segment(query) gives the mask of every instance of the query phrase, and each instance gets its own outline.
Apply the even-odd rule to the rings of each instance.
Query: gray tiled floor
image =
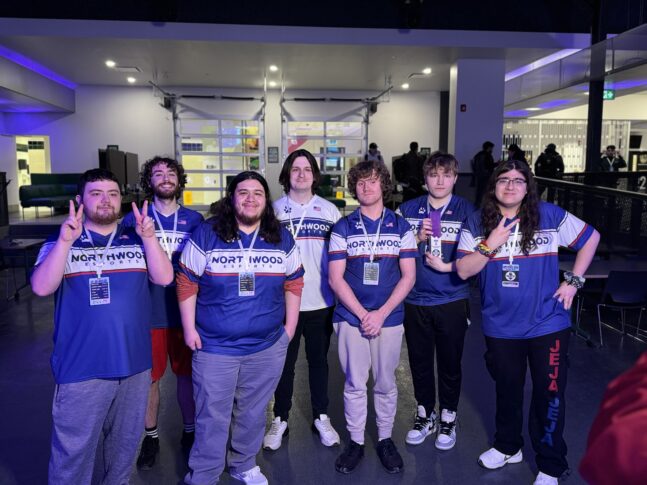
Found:
[[[300,356],[295,384],[296,394],[290,421],[291,432],[281,449],[273,453],[262,451],[258,456],[258,462],[273,484],[411,484],[435,483],[458,484],[486,483],[507,484],[531,484],[536,471],[532,451],[528,444],[524,447],[525,462],[496,471],[486,471],[476,464],[477,455],[487,447],[493,433],[493,384],[483,365],[484,345],[478,322],[478,304],[473,302],[474,323],[468,333],[465,347],[463,392],[459,412],[460,426],[456,448],[447,452],[437,452],[431,439],[416,448],[404,445],[404,437],[411,422],[415,405],[405,347],[398,372],[399,407],[394,430],[394,439],[406,461],[404,473],[393,476],[383,472],[373,448],[376,441],[374,414],[370,409],[366,457],[353,475],[343,476],[335,472],[333,464],[340,449],[325,449],[310,431],[309,398],[304,356]],[[46,482],[51,420],[50,416],[53,382],[48,362],[51,345],[53,298],[37,299],[26,288],[19,303],[0,302],[0,481],[3,485],[24,484],[41,484]],[[605,331],[608,347],[600,349],[589,348],[582,339],[572,339],[567,407],[566,439],[569,446],[569,460],[574,471],[568,483],[583,483],[576,470],[584,451],[588,431],[605,387],[609,380],[628,367],[646,347],[632,340]],[[179,451],[181,421],[175,400],[174,379],[167,375],[162,383],[163,395],[160,423],[162,449],[155,468],[147,472],[134,470],[131,482],[135,484],[178,484],[186,470],[184,459]],[[343,380],[337,359],[336,344],[334,340],[329,357],[331,368],[330,390],[331,402],[329,413],[343,440],[348,440],[344,425],[342,395]],[[222,484],[238,483],[224,473],[221,479]],[[7,276],[5,271],[0,277],[0,285],[4,286]]]

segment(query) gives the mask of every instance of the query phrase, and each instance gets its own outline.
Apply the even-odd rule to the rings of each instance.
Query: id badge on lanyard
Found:
[[[89,278],[89,290],[90,300],[89,302],[91,306],[110,304],[111,300],[110,295],[110,281],[108,277]]]
[[[239,272],[238,277],[238,295],[241,297],[246,297],[255,296],[255,273],[250,270],[250,254],[253,249],[254,244],[260,228],[257,228],[253,236],[249,249],[244,249],[240,238],[237,240],[240,248],[243,255],[244,271]]]
[[[520,271],[520,264],[513,264],[513,254],[516,246],[519,229],[519,224],[517,221],[512,239],[512,243],[509,248],[508,264],[502,264],[502,286],[508,288],[518,288],[520,285],[519,275]]]
[[[363,281],[363,285],[370,285],[375,286],[379,285],[379,263],[375,262],[364,262]]]
[[[440,237],[429,236],[429,251],[432,256],[437,257],[442,257],[442,242]]]
[[[369,237],[363,222],[361,212],[359,212],[359,218],[360,226],[364,234],[366,243],[370,253],[369,262],[364,262],[363,269],[363,285],[375,286],[379,285],[379,263],[374,261],[376,252],[377,245],[379,241],[381,227],[385,214],[385,210],[383,209],[379,224],[373,241],[370,241]]]

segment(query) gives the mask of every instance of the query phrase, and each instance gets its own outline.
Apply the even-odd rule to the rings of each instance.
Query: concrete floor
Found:
[[[435,450],[432,438],[415,447],[405,445],[404,437],[411,424],[415,406],[405,344],[398,370],[399,404],[393,437],[404,459],[405,471],[395,476],[387,474],[382,468],[374,450],[376,435],[373,412],[370,408],[365,458],[355,473],[346,477],[335,472],[334,462],[340,448],[324,448],[310,430],[310,410],[305,358],[302,350],[297,367],[294,404],[290,420],[290,434],[281,449],[275,452],[260,451],[257,462],[273,484],[411,484],[434,483],[459,484],[531,484],[536,472],[533,453],[527,436],[523,462],[497,471],[484,470],[475,463],[478,455],[488,447],[493,435],[494,387],[483,363],[484,343],[479,327],[478,299],[473,298],[472,307],[473,323],[467,335],[463,361],[464,377],[459,416],[458,443],[454,449],[446,452]],[[46,484],[51,421],[51,398],[54,385],[49,366],[52,330],[53,298],[36,298],[28,288],[22,291],[20,302],[0,302],[0,484]],[[566,430],[565,437],[569,447],[569,460],[573,473],[569,480],[571,484],[584,483],[576,469],[583,454],[589,429],[606,385],[614,377],[631,365],[647,346],[605,330],[606,347],[600,349],[588,347],[583,340],[573,337],[571,345]],[[160,418],[161,451],[156,466],[150,471],[133,470],[131,484],[178,484],[186,471],[185,459],[180,451],[181,421],[175,398],[175,381],[168,373],[162,382],[162,402]],[[329,413],[344,442],[349,438],[344,426],[342,397],[343,381],[334,340],[328,357],[331,366],[330,387],[331,404]],[[4,294],[7,271],[0,273],[0,295]],[[223,472],[221,484],[239,483]],[[591,312],[587,312],[584,321],[592,319]]]

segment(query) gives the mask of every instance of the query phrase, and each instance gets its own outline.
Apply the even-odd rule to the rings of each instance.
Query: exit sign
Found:
[[[611,89],[604,89],[603,92],[603,100],[614,100],[615,98],[615,90]]]

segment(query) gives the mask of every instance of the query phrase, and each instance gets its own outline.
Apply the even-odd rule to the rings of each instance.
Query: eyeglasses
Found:
[[[496,182],[497,185],[507,187],[511,182],[514,187],[519,187],[519,188],[523,186],[527,183],[525,179],[521,178],[517,178],[511,179],[506,177],[502,177],[497,179]]]

